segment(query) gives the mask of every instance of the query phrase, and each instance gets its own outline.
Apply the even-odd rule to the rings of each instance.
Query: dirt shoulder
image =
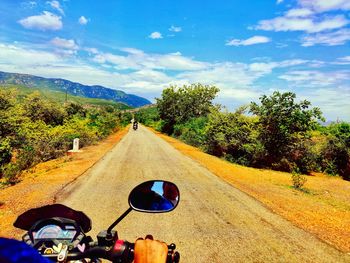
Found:
[[[55,197],[59,191],[63,189],[66,185],[72,182],[94,165],[98,161],[109,151],[114,147],[128,131],[128,127],[111,135],[104,140],[95,145],[82,148],[82,151],[73,155],[64,157],[39,164],[23,174],[22,181],[16,185],[0,190],[0,220],[1,224],[0,231],[0,236],[4,237],[19,238],[23,231],[15,229],[12,225],[18,215],[31,208],[53,203],[55,202]]]
[[[239,189],[247,193],[264,204],[274,212],[282,216],[287,219],[295,225],[313,234],[325,242],[334,246],[344,252],[350,253],[350,182],[334,177],[330,177],[318,174],[307,177],[307,182],[304,187],[306,191],[299,191],[292,188],[291,175],[287,173],[245,167],[233,164],[205,153],[194,147],[185,144],[173,138],[164,135],[153,130],[153,132],[166,141],[179,151],[195,160],[219,177],[223,179]]]

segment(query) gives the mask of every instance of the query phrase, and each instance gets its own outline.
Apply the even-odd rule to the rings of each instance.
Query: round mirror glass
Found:
[[[179,201],[179,191],[176,184],[166,181],[155,180],[157,181],[148,181],[141,184],[134,188],[131,192],[129,196],[129,203],[130,207],[137,211],[157,213],[164,212],[168,212],[174,209],[177,205]]]

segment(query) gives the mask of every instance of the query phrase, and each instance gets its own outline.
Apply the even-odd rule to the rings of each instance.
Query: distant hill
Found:
[[[135,110],[139,108],[135,108],[123,103],[110,100],[83,97],[79,96],[72,95],[70,94],[66,95],[66,93],[62,91],[52,90],[44,88],[45,89],[30,88],[22,85],[6,84],[0,84],[0,89],[16,89],[18,92],[17,97],[22,98],[30,94],[34,91],[38,91],[42,97],[51,101],[54,101],[62,104],[67,100],[68,102],[72,102],[84,105],[99,106],[111,106],[118,109],[123,110]],[[153,104],[150,104],[142,107],[141,108],[146,107]]]
[[[129,94],[119,90],[116,90],[97,85],[90,86],[70,81],[63,79],[49,78],[45,78],[31,75],[27,74],[9,73],[0,71],[0,85],[17,85],[35,89],[46,89],[55,91],[66,92],[71,95],[84,97],[91,98],[95,98],[109,100],[126,104],[132,107],[139,107],[150,104],[152,103],[149,100],[135,95]]]

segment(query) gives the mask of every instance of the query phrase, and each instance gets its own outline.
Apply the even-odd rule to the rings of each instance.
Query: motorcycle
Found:
[[[136,131],[138,127],[138,123],[136,122],[134,122],[133,125],[133,129]]]
[[[179,191],[176,185],[170,182],[158,180],[153,180],[142,183],[134,188],[130,193],[128,198],[129,208],[115,221],[105,230],[101,231],[97,236],[97,241],[93,241],[91,237],[85,234],[91,230],[91,221],[83,212],[74,210],[64,205],[60,204],[47,205],[39,208],[30,209],[19,216],[14,223],[14,226],[27,231],[22,238],[25,243],[35,248],[43,256],[54,262],[101,262],[101,258],[112,262],[125,263],[132,262],[134,258],[134,243],[119,239],[117,231],[113,230],[116,225],[122,220],[132,211],[151,213],[160,213],[169,212],[175,209],[179,202]],[[175,251],[176,245],[171,243],[168,247],[167,263],[177,263],[180,259],[180,254]]]

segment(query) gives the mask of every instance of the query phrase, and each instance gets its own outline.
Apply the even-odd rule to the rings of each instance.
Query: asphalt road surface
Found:
[[[180,202],[177,208],[170,213],[156,214],[143,213],[132,211],[116,228],[119,234],[119,238],[134,242],[137,237],[143,237],[147,234],[152,234],[155,238],[169,243],[173,242],[177,244],[177,249],[181,254],[181,262],[290,262],[350,262],[350,256],[340,252],[267,209],[259,202],[233,187],[210,172],[204,167],[177,151],[170,145],[145,128],[140,125],[136,132],[131,129],[125,137],[92,168],[67,188],[59,197],[58,202],[63,203],[75,209],[83,211],[92,219],[93,228],[90,234],[94,236],[101,230],[106,228],[120,215],[128,208],[128,194],[135,186],[144,181],[154,179],[161,179],[175,182],[180,190]]]

